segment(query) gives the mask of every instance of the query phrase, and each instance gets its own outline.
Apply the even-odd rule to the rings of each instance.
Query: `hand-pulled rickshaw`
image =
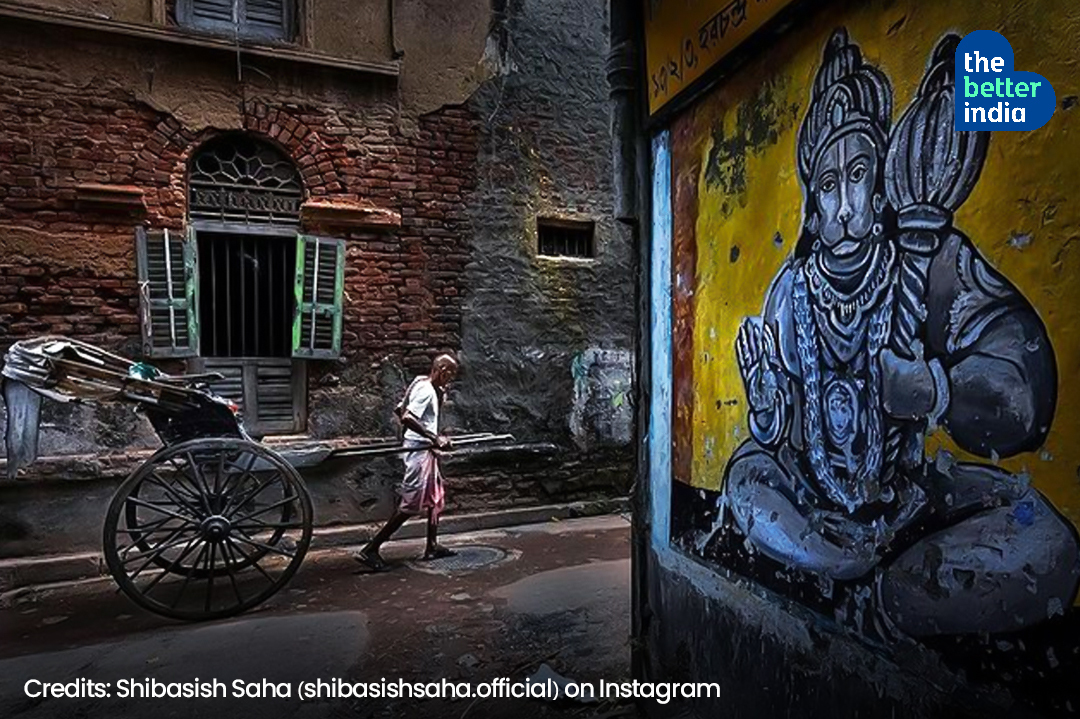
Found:
[[[217,619],[241,613],[267,600],[289,582],[306,555],[314,533],[311,497],[298,471],[280,454],[245,433],[238,405],[212,392],[208,383],[219,375],[168,375],[147,364],[132,361],[79,341],[60,337],[42,337],[16,343],[8,350],[2,372],[8,413],[8,473],[13,477],[21,466],[37,457],[36,427],[40,397],[67,402],[130,402],[145,414],[164,446],[139,466],[123,482],[110,501],[103,529],[103,552],[108,571],[124,593],[143,608],[163,616],[183,620]],[[326,454],[358,456],[402,452],[401,444],[391,442],[330,451]],[[486,433],[455,438],[456,445],[507,439],[511,436]]]

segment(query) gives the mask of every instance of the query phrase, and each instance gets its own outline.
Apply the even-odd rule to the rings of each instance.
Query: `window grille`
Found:
[[[198,248],[200,278],[201,354],[208,357],[290,357],[292,353],[293,296],[295,240],[287,237],[224,234],[199,231]]]
[[[302,185],[300,176],[293,162],[276,148],[244,135],[226,135],[209,142],[201,148],[191,164],[189,187],[189,215],[191,219],[214,220],[227,223],[266,224],[293,227],[299,226]]]
[[[591,258],[595,256],[594,237],[595,231],[594,222],[584,222],[548,219],[539,219],[538,224],[538,255],[552,257]]]

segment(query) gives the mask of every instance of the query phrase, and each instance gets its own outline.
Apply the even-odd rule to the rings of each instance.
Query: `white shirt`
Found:
[[[421,377],[414,383],[407,399],[406,408],[407,413],[415,417],[426,430],[433,434],[438,434],[439,418],[439,404],[438,395],[429,378]],[[429,440],[411,429],[406,429],[404,436],[405,442],[429,443]]]

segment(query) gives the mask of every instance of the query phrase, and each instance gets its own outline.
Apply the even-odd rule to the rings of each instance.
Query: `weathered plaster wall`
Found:
[[[630,368],[629,364],[633,311],[630,243],[625,232],[612,218],[610,147],[604,65],[607,32],[606,5],[601,2],[512,0],[497,3],[486,59],[495,72],[468,103],[481,121],[478,184],[468,203],[474,231],[462,339],[466,369],[454,414],[474,426],[512,431],[523,440],[541,439],[585,447],[628,445]],[[592,260],[563,260],[537,257],[537,217],[595,220],[596,257]],[[603,395],[603,407],[595,405],[593,396]]]
[[[150,23],[152,19],[151,12],[152,0],[24,0],[20,4],[28,8],[38,8],[61,11],[103,19],[135,23]]]
[[[401,74],[395,91],[407,132],[414,130],[416,119],[447,105],[460,104],[492,73],[483,60],[492,9],[490,0],[467,0],[451,3],[408,0],[357,2],[335,2],[331,0],[297,0],[297,41],[291,45],[330,57],[382,63],[398,60]],[[143,91],[149,104],[174,114],[192,128],[237,124],[236,103],[222,102],[231,94],[213,86],[193,88],[193,77],[200,77],[189,66],[188,59],[200,63],[208,58],[235,73],[236,57],[226,52],[197,50],[186,53],[184,62],[166,62],[161,53],[143,54],[122,63],[139,76],[126,86]],[[138,25],[152,25],[151,0],[30,0],[25,6]],[[283,77],[265,59],[248,56],[244,61],[252,75],[271,69],[274,83],[295,83],[296,77]],[[175,16],[175,0],[167,0],[166,24],[171,31],[198,36],[198,32],[178,27]],[[70,67],[95,76],[101,52],[92,52],[87,67]],[[384,81],[360,78],[356,85],[380,84]],[[391,46],[391,7],[396,48]]]
[[[307,12],[311,22],[310,37],[311,48],[337,56],[361,59],[390,59],[393,51],[390,44],[390,28],[387,2],[344,3],[321,0],[305,0],[309,8]]]
[[[469,0],[451,3],[420,0],[395,0],[395,32],[398,49],[403,52],[400,89],[403,112],[408,117],[414,117],[446,105],[457,104],[472,96],[482,82],[494,74],[485,62],[490,30],[498,0]]]

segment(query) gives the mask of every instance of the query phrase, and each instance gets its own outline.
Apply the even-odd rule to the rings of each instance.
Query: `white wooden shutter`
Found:
[[[167,230],[149,230],[139,227],[136,236],[137,274],[139,283],[140,319],[142,333],[143,355],[149,357],[191,357],[199,354],[198,309],[198,285],[196,251],[193,231],[187,234]]]

